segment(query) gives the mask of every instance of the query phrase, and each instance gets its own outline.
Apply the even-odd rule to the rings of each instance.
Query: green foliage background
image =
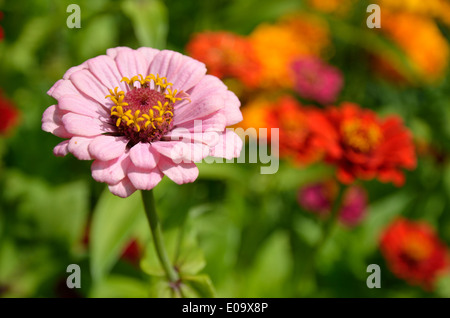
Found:
[[[74,292],[64,288],[67,265],[79,264],[82,270],[82,288],[75,293],[84,297],[165,297],[171,294],[156,260],[139,192],[126,199],[115,198],[103,184],[96,183],[90,176],[90,162],[80,161],[71,156],[59,158],[53,156],[52,149],[60,139],[40,129],[43,110],[55,102],[45,93],[69,68],[117,46],[166,48],[182,52],[192,33],[204,30],[228,30],[245,35],[262,22],[273,22],[284,14],[304,7],[301,1],[280,0],[274,1],[243,0],[193,1],[169,0],[136,1],[132,0],[111,1],[37,0],[11,1],[0,0],[0,10],[5,14],[0,23],[5,31],[5,38],[0,44],[0,86],[6,95],[15,102],[21,113],[20,124],[9,136],[0,138],[0,297],[54,297],[73,296]],[[378,238],[381,230],[397,215],[426,220],[436,228],[442,240],[450,246],[450,165],[447,159],[438,162],[430,158],[420,158],[417,170],[408,173],[406,186],[399,188],[374,181],[365,183],[370,199],[367,218],[354,230],[339,226],[311,269],[311,252],[323,232],[320,221],[300,208],[295,200],[299,186],[334,173],[327,167],[319,164],[300,170],[283,161],[276,175],[259,175],[260,164],[199,164],[200,176],[196,183],[179,186],[165,178],[154,191],[170,255],[185,277],[187,296],[254,297],[450,297],[450,277],[443,277],[433,294],[411,286],[390,274],[378,249]],[[383,40],[366,29],[347,22],[330,20],[335,51],[332,62],[344,72],[346,85],[340,99],[356,102],[381,114],[399,113],[415,134],[429,140],[443,153],[450,151],[450,84],[447,77],[440,85],[399,88],[371,75],[369,62],[359,52],[390,49]],[[130,239],[137,239],[145,252],[139,266],[134,266],[119,257]],[[366,287],[367,266],[374,263],[382,267],[382,289],[370,289]],[[66,28],[67,7],[72,2],[81,6],[81,29]],[[92,218],[89,249],[82,244],[88,218]],[[365,10],[358,19],[365,20]]]

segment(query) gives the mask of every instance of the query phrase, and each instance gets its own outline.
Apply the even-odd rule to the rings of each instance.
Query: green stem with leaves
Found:
[[[148,191],[141,191],[143,201],[146,214],[150,227],[151,231],[156,252],[161,265],[173,289],[176,290],[180,279],[178,274],[174,268],[171,263],[164,245],[163,237],[160,222],[156,212],[154,196],[152,190]]]

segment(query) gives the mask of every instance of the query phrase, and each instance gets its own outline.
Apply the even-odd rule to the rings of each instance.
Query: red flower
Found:
[[[138,266],[141,256],[141,248],[137,240],[136,239],[132,239],[132,240],[128,242],[125,248],[122,253],[121,257],[122,259],[127,261],[134,265]]]
[[[250,42],[244,37],[226,31],[214,32],[213,31],[196,34],[187,45],[186,50],[190,56],[205,63],[209,73],[222,79],[228,77],[233,77],[238,79],[249,87],[254,87],[259,83],[260,73],[260,66],[255,56],[254,50]]]
[[[391,116],[383,120],[377,117],[373,111],[360,108],[357,104],[343,103],[340,108],[331,107],[326,111],[330,127],[320,127],[333,132],[328,134],[328,140],[326,161],[338,167],[337,177],[342,182],[348,184],[358,178],[367,180],[376,178],[383,182],[392,182],[399,187],[405,182],[402,168],[413,169],[416,165],[416,158],[411,133],[403,126],[401,118],[397,116]]]
[[[268,134],[267,138],[270,142],[271,138],[270,132],[272,128],[279,128],[279,153],[280,157],[288,158],[299,164],[308,164],[320,159],[323,154],[323,150],[327,143],[327,129],[323,129],[326,123],[326,119],[320,111],[314,108],[303,106],[295,99],[286,95],[272,101],[261,100],[252,102],[243,109],[243,114],[244,120],[241,125],[244,129],[249,128],[267,128]]]
[[[17,123],[18,115],[19,115],[18,110],[17,110],[12,102],[5,98],[3,96],[0,91],[0,114],[2,115],[2,119],[0,122],[0,134],[5,134],[9,132],[15,125]]]
[[[388,266],[393,273],[398,277],[405,280],[413,285],[419,285],[428,290],[433,289],[433,284],[439,274],[448,269],[449,263],[447,248],[439,239],[431,227],[426,223],[410,221],[401,217],[395,221],[386,229],[382,235],[380,243],[381,251],[387,262]]]

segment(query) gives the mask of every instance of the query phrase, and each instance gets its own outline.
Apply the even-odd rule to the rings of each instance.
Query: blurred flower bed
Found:
[[[154,190],[169,253],[178,271],[190,279],[187,296],[200,297],[450,297],[450,95],[449,68],[450,4],[445,0],[372,1],[381,7],[381,29],[366,27],[367,3],[353,0],[205,1],[201,2],[152,0],[80,1],[82,28],[69,29],[66,25],[68,1],[27,1],[27,6],[11,1],[0,0],[0,192],[0,297],[171,297],[171,293],[155,255],[139,194],[123,199],[112,195],[103,184],[92,180],[88,161],[53,156],[52,149],[61,139],[41,130],[42,112],[56,102],[45,93],[69,68],[118,46],[170,49],[186,54],[206,64],[208,73],[218,77],[239,97],[244,120],[231,128],[256,129],[257,133],[244,136],[246,142],[274,143],[271,128],[279,128],[279,170],[273,174],[260,174],[264,162],[198,164],[200,175],[195,182],[179,186],[165,177]],[[68,264],[81,265],[81,289],[68,289],[65,284]],[[381,288],[369,289],[366,284],[370,263],[381,267]],[[269,134],[261,134],[259,128],[266,128]]]

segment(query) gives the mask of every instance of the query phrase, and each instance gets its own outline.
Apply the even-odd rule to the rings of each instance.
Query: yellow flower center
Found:
[[[159,74],[150,74],[145,77],[139,74],[130,78],[124,77],[121,81],[127,83],[129,88],[128,92],[120,91],[118,87],[109,90],[110,94],[105,97],[110,99],[114,104],[110,110],[110,115],[113,122],[117,129],[117,134],[127,137],[130,141],[130,146],[140,142],[152,142],[158,140],[172,128],[172,122],[174,114],[174,105],[177,101],[188,99],[188,95],[182,91],[173,90],[172,86],[173,84],[167,81],[166,77],[160,77]],[[138,82],[141,86],[134,86]]]
[[[341,131],[343,135],[344,141],[347,145],[360,152],[365,153],[372,151],[379,143],[382,137],[381,131],[378,125],[374,123],[364,123],[358,119],[353,119],[344,122],[341,128]]]

